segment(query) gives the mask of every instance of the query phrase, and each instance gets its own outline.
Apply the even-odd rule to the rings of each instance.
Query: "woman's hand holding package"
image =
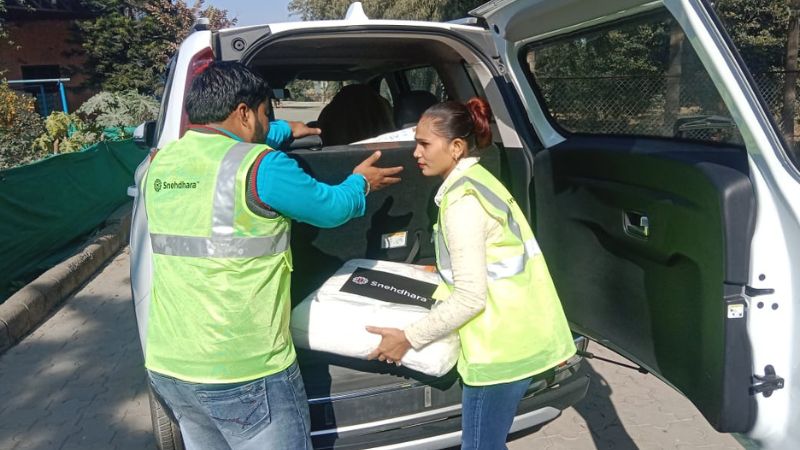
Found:
[[[400,366],[402,359],[411,347],[410,343],[407,339],[404,331],[396,328],[387,328],[367,326],[366,330],[371,333],[381,335],[382,339],[378,347],[368,355],[368,360],[376,359]]]

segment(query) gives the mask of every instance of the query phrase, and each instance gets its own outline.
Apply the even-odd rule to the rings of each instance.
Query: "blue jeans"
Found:
[[[507,448],[505,443],[519,404],[531,382],[531,377],[518,381],[486,386],[473,386],[463,385],[462,394],[462,450],[499,450]]]
[[[154,372],[148,371],[152,386],[178,421],[187,450],[199,449],[220,450],[279,449],[312,449],[310,437],[310,418],[306,395],[299,368],[296,362],[285,370],[266,377],[241,383],[221,384],[201,384],[186,382]]]

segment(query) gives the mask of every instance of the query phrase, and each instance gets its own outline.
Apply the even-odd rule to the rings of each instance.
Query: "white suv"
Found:
[[[209,31],[198,25],[174,57],[152,143],[160,147],[180,137],[188,125],[182,103],[195,71],[209,60],[239,60],[263,75],[275,89],[297,80],[361,83],[372,87],[394,110],[395,128],[409,125],[429,101],[485,96],[494,110],[494,147],[481,161],[507,185],[531,221],[547,259],[572,329],[634,360],[688,397],[717,431],[738,433],[767,448],[800,448],[800,404],[800,354],[798,339],[800,284],[800,176],[772,116],[711,7],[706,0],[495,0],[471,12],[475,18],[454,23],[369,20],[355,3],[344,20],[284,23]],[[437,380],[400,368],[310,352],[299,352],[312,415],[312,435],[316,448],[443,448],[458,444],[460,436],[460,386],[455,373]],[[287,152],[317,179],[337,184],[370,152],[381,148],[385,165],[405,165],[402,183],[370,195],[366,215],[332,230],[297,223],[293,225],[293,300],[298,301],[321,284],[346,260],[360,258],[432,262],[431,226],[436,217],[432,199],[438,181],[422,176],[414,166],[413,141],[334,145],[321,141],[298,140]],[[533,430],[582,398],[589,384],[577,357],[531,385],[511,430]],[[142,336],[146,328],[150,270],[150,246],[141,198],[137,198],[131,237],[133,291]],[[176,427],[154,401],[154,426],[162,449],[181,446]],[[384,248],[381,238],[397,232],[407,235],[407,246]],[[354,120],[344,115],[325,126],[342,127]],[[351,142],[362,139],[355,130]]]

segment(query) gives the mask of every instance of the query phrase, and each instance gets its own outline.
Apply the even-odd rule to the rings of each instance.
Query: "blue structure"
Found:
[[[45,90],[45,84],[50,83],[55,83],[57,84],[60,97],[61,108],[64,113],[68,113],[68,107],[64,83],[70,81],[70,78],[55,78],[51,79],[14,80],[7,81],[8,85],[16,84],[24,84],[26,88],[33,88],[38,87],[39,92],[36,96],[37,102],[39,107],[39,111],[42,116],[46,116],[50,114],[54,108],[55,100],[48,102],[48,96]]]

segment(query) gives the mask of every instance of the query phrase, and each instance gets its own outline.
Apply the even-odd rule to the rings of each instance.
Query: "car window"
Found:
[[[485,98],[486,97],[484,89],[476,72],[473,66],[465,63],[463,63],[463,67],[470,81],[470,83],[476,96]]]
[[[408,84],[410,90],[422,90],[430,92],[436,96],[439,101],[446,101],[446,94],[444,86],[436,70],[432,67],[427,67],[417,68],[404,71],[403,74]]]
[[[796,165],[800,165],[800,110],[798,86],[798,42],[800,42],[800,27],[796,14],[791,14],[791,0],[777,0],[766,2],[749,2],[741,0],[717,0],[712,3],[714,9],[727,31],[752,76],[755,88],[760,91],[762,98],[772,114],[779,133],[782,134],[789,148],[789,154]]]
[[[637,18],[608,27],[525,47],[520,55],[523,66],[527,68],[530,81],[538,91],[550,116],[564,131],[578,133],[656,136],[742,144],[742,138],[712,81],[680,27],[667,13]]]
[[[290,97],[279,102],[273,102],[274,115],[275,119],[295,121],[301,121],[306,123],[316,121],[322,109],[343,86],[357,82],[352,80],[342,81],[295,79],[285,85]]]

